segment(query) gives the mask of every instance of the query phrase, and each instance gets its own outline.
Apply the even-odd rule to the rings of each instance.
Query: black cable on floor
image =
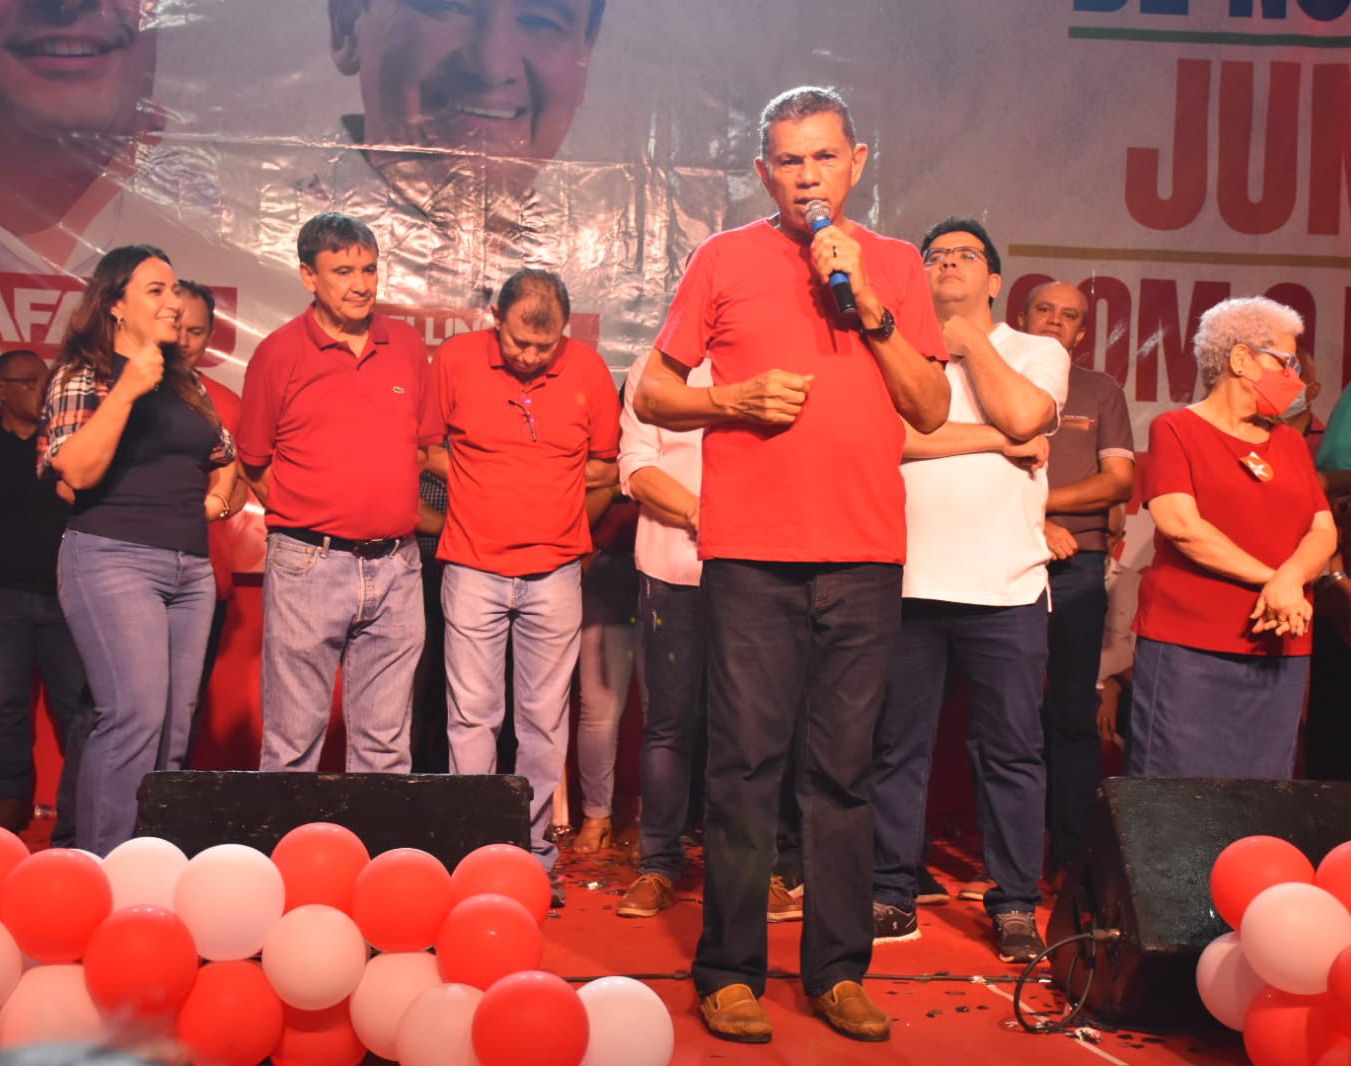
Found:
[[[1084,1007],[1091,991],[1095,969],[1091,964],[1083,992],[1075,1003],[1060,1019],[1030,1023],[1024,1015],[1021,999],[1023,988],[1041,962],[1066,946],[1082,941],[1090,940],[1096,943],[1117,941],[1122,937],[1120,931],[1115,929],[1100,930],[1092,929],[1063,939],[1045,948],[1029,962],[1017,979],[1013,997],[1014,1015],[1021,1026],[1028,1032],[1036,1034],[1057,1033],[1063,1031],[1072,1024]],[[1067,989],[1078,959],[1077,956],[1066,975],[1065,984]]]

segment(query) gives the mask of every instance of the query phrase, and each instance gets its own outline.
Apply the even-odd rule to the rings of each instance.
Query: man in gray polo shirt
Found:
[[[1050,440],[1045,536],[1053,557],[1049,567],[1052,612],[1049,619],[1047,678],[1043,723],[1048,780],[1051,842],[1049,872],[1054,879],[1078,850],[1100,776],[1100,742],[1096,725],[1097,695],[1096,687],[1107,606],[1105,579],[1109,510],[1130,497],[1134,478],[1133,441],[1125,394],[1109,375],[1072,364],[1066,403],[1061,413],[1059,430]],[[1018,323],[1027,333],[1056,338],[1071,354],[1084,335],[1087,301],[1080,289],[1062,282],[1049,282],[1032,290]]]

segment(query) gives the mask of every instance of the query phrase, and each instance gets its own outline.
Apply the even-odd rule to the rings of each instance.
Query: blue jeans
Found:
[[[822,995],[842,980],[861,981],[871,958],[873,926],[870,886],[873,816],[870,793],[872,739],[901,615],[901,566],[882,564],[761,563],[714,558],[704,563],[702,583],[708,618],[708,751],[704,922],[692,973],[701,996],[734,983],[747,983],[758,996],[764,992],[767,963],[766,910],[782,783],[794,747],[799,759],[793,778],[801,814],[804,914],[799,966],[807,995]]]
[[[415,539],[408,537],[389,555],[372,559],[308,544],[276,531],[269,534],[264,582],[264,616],[262,662],[263,735],[260,770],[316,771],[328,723],[339,664],[343,671],[342,709],[346,730],[346,770],[350,772],[408,772],[410,768],[410,725],[414,674],[425,633],[420,574],[421,563]]]
[[[1159,778],[1208,777],[1286,780],[1293,775],[1299,724],[1308,680],[1310,657],[1231,654],[1196,649],[1141,637],[1137,640],[1130,735],[1126,755],[1126,775]]]
[[[692,755],[698,734],[705,728],[706,629],[700,587],[675,585],[640,574],[639,612],[648,696],[640,761],[642,812],[640,831],[642,873],[659,873],[674,881],[681,873],[685,857],[680,838],[687,824]]]
[[[914,905],[917,869],[923,860],[927,792],[949,658],[967,682],[981,807],[985,867],[998,886],[984,896],[988,913],[1033,910],[1040,898],[1038,883],[1043,861],[1045,781],[1040,713],[1047,653],[1047,603],[1044,595],[1031,605],[999,608],[914,599],[904,600],[905,624],[896,648],[887,698],[877,729],[874,792],[876,831],[874,890],[877,900],[908,909]]]
[[[103,855],[133,835],[138,789],[147,772],[183,769],[215,599],[215,587],[210,561],[205,557],[67,530],[60,550],[58,568],[59,598],[84,665],[94,702],[94,720],[80,759],[77,800],[76,840],[81,848]]]
[[[513,657],[514,720],[517,739],[516,772],[530,783],[532,794],[530,814],[532,849],[546,869],[553,869],[558,849],[544,837],[552,822],[553,795],[562,774],[568,746],[568,707],[572,675],[578,659],[582,610],[579,563],[574,561],[546,574],[507,577],[448,563],[443,576],[442,604],[446,620],[445,637],[450,772],[480,774],[497,772],[497,738],[505,717],[505,659],[509,639]]]
[[[1049,567],[1052,611],[1049,620],[1046,692],[1042,710],[1049,792],[1050,854],[1048,866],[1053,871],[1064,867],[1080,848],[1101,775],[1101,744],[1096,723],[1098,702],[1097,683],[1107,605],[1104,552],[1081,551],[1064,560],[1053,561]]]
[[[56,798],[57,819],[52,838],[53,846],[73,847],[79,758],[93,719],[93,703],[86,683],[85,670],[55,593],[0,588],[0,798],[32,802],[35,786],[32,682],[36,666],[46,688],[50,713],[65,756]]]
[[[585,818],[608,818],[612,812],[615,764],[620,724],[637,662],[638,628],[636,622],[638,579],[632,556],[598,552],[582,579],[583,613],[578,667],[580,698],[576,740],[578,775]]]

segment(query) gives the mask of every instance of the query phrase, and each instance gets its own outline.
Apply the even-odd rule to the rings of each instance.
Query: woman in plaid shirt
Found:
[[[132,836],[136,813],[136,791],[145,774],[155,769],[182,769],[213,608],[214,586],[207,545],[206,522],[227,516],[235,475],[233,442],[176,346],[180,306],[176,278],[166,254],[151,246],[113,248],[100,262],[72,320],[46,394],[38,446],[38,473],[60,481],[58,491],[73,498],[73,509],[58,559],[58,595],[86,669],[96,708],[96,720],[82,756],[77,795],[77,844],[101,855]]]

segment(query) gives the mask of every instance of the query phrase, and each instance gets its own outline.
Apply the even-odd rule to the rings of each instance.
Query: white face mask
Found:
[[[1281,419],[1292,419],[1304,413],[1308,408],[1309,404],[1307,387],[1304,387],[1283,413]]]

